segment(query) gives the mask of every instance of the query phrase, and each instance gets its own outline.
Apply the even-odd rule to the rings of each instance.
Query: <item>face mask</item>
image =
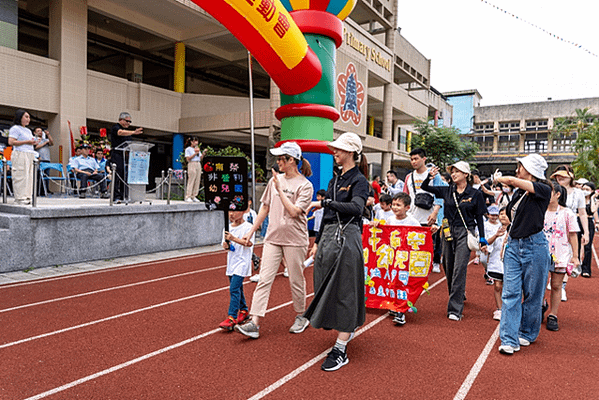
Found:
[[[504,193],[509,193],[510,191],[510,189],[505,187],[502,189]]]

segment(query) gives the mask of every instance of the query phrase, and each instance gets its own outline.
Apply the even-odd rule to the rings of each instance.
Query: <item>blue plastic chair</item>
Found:
[[[7,164],[10,168],[7,172],[7,185],[8,193],[11,197],[12,196],[12,192],[11,188],[12,178],[11,174],[12,168],[12,164],[10,160],[9,161],[8,159]],[[4,160],[0,160],[0,193],[2,193],[3,187],[3,175],[2,173]]]
[[[42,175],[42,181],[44,185],[45,192],[47,193],[47,181],[61,181],[66,182],[67,178],[62,164],[58,163],[52,163],[40,162],[40,168]],[[59,176],[51,176],[49,175],[52,170],[59,172]],[[62,193],[62,184],[60,188],[60,193]]]

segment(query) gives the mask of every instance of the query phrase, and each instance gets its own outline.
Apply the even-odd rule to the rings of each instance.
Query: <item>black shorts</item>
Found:
[[[488,271],[487,274],[490,277],[495,280],[502,281],[503,281],[503,275],[504,274],[491,271]]]

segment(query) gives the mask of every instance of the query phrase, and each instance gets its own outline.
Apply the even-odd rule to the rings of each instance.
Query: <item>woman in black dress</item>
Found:
[[[341,168],[334,170],[334,177],[329,183],[325,199],[311,204],[312,209],[324,208],[322,223],[310,255],[315,256],[314,269],[314,284],[315,296],[304,316],[309,319],[312,327],[338,331],[337,341],[321,367],[325,371],[334,371],[348,363],[346,346],[355,330],[365,322],[364,265],[362,243],[362,214],[369,195],[369,184],[366,178],[367,170],[367,163],[362,151],[362,144],[358,135],[349,132],[342,135],[328,146],[333,150],[335,162]]]

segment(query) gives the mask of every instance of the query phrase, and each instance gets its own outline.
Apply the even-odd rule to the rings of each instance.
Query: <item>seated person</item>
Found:
[[[69,177],[69,181],[71,185],[72,188],[76,190],[77,189],[76,184],[76,174],[73,168],[74,166],[74,161],[75,159],[80,157],[82,153],[82,147],[84,146],[80,145],[82,146],[77,146],[75,149],[75,155],[69,158],[69,160],[67,164],[67,169]]]
[[[102,149],[100,148],[96,148],[95,153],[95,158],[99,166],[98,173],[102,175],[103,176],[110,174],[110,170],[108,164],[107,166],[107,161],[104,157],[104,153]]]
[[[99,166],[95,158],[89,157],[89,146],[84,145],[82,151],[82,156],[73,159],[73,169],[75,172],[78,179],[80,179],[81,183],[79,194],[79,198],[86,198],[87,182],[90,179],[100,182],[101,197],[105,199],[108,195],[106,188],[106,182],[101,174],[98,174]]]

